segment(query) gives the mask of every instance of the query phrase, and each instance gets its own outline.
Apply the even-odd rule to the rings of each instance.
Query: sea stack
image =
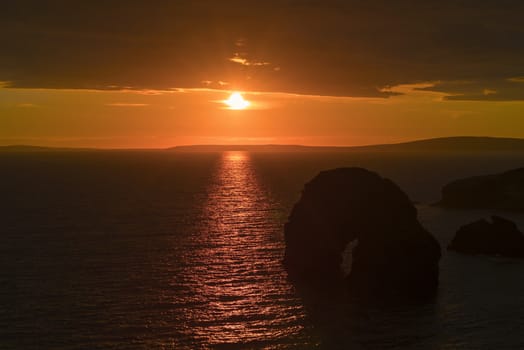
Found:
[[[285,227],[285,237],[286,245],[284,263],[291,279],[318,284],[343,278],[341,267],[344,251],[349,243],[358,240],[357,246],[353,250],[352,266],[349,275],[345,277],[352,293],[364,296],[423,296],[435,294],[438,283],[438,265],[441,255],[440,246],[434,237],[422,227],[417,218],[417,211],[407,195],[393,182],[363,168],[340,168],[322,172],[305,185],[301,197],[293,208]]]
[[[498,255],[508,257],[524,257],[524,235],[518,229],[515,223],[499,216],[492,216],[492,222],[482,219],[463,226],[457,232],[454,238],[448,247],[448,250],[454,251],[466,254],[477,254]]]

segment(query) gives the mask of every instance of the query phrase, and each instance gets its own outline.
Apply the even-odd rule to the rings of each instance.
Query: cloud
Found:
[[[117,107],[144,107],[149,106],[149,104],[137,103],[108,103],[110,104],[106,104],[106,106]]]
[[[427,87],[419,88],[416,90],[439,92],[445,94],[444,99],[448,100],[495,101],[513,101],[524,100],[524,86],[519,82],[514,79],[492,79],[488,80],[455,81],[439,82]]]
[[[20,103],[16,105],[16,107],[21,108],[34,108],[38,107],[38,105],[31,103]]]
[[[231,58],[229,58],[229,61],[240,64],[246,66],[265,66],[272,65],[268,62],[263,62],[251,61],[246,58],[243,58],[239,56],[235,56]]]
[[[202,82],[201,80],[201,86],[208,89],[216,89],[221,90],[219,89],[224,89],[231,85],[230,83],[223,81],[218,80],[220,81],[203,80]]]
[[[368,97],[387,97],[391,94],[386,87],[430,81],[447,82],[469,80],[475,82],[461,96],[465,99],[523,99],[523,84],[511,86],[500,82],[520,84],[524,73],[524,28],[521,17],[524,10],[524,2],[517,0],[486,0],[480,1],[430,0],[426,1],[400,0],[393,3],[385,0],[308,0],[230,0],[226,2],[211,0],[148,1],[128,0],[124,8],[118,1],[98,1],[23,0],[4,3],[0,15],[0,81],[11,81],[14,87],[111,89],[110,86],[132,86],[137,89],[162,90],[172,88],[202,88],[202,81],[231,83],[221,88],[256,91],[273,91],[317,95]],[[483,94],[484,89],[497,90],[496,94]]]

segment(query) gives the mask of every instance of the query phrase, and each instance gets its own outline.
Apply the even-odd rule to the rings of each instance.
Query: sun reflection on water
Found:
[[[192,342],[209,346],[222,345],[276,344],[282,338],[291,339],[298,337],[302,330],[301,322],[296,322],[305,316],[302,304],[293,295],[292,287],[287,281],[281,264],[283,244],[281,223],[274,219],[275,206],[257,180],[249,152],[224,152],[209,189],[207,199],[203,205],[199,233],[195,238],[195,248],[187,259],[187,267],[182,276],[184,285],[189,286],[184,301],[187,305],[184,316],[185,332]]]

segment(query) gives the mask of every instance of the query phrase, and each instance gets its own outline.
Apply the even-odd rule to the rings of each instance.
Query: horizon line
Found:
[[[28,144],[14,144],[0,145],[0,149],[13,148],[27,148],[57,150],[111,150],[118,151],[133,150],[137,151],[141,150],[146,151],[176,150],[178,148],[192,148],[215,147],[285,147],[308,148],[326,148],[337,149],[360,148],[371,147],[390,146],[403,145],[421,142],[456,139],[483,139],[513,141],[524,141],[524,138],[496,136],[476,136],[460,135],[458,136],[446,136],[429,138],[415,139],[406,141],[386,143],[365,144],[357,145],[318,145],[296,144],[274,143],[248,144],[221,144],[217,143],[203,144],[185,144],[163,147],[96,147],[82,146],[78,147],[62,146],[47,146]]]

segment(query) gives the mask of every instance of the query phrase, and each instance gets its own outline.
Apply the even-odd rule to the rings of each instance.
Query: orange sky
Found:
[[[192,144],[256,144],[357,145],[395,142],[445,136],[479,136],[524,137],[524,27],[522,23],[523,1],[511,0],[455,1],[317,0],[299,1],[269,0],[170,0],[94,1],[55,1],[26,0],[4,2],[0,11],[0,145],[19,144],[78,147],[163,147]],[[252,105],[246,110],[227,110],[222,102],[232,90],[251,91],[243,94]]]
[[[252,103],[247,110],[228,110],[222,101],[228,97],[228,92],[215,90],[193,89],[164,91],[156,90],[85,90],[14,88],[3,86],[0,90],[0,145],[23,144],[50,146],[120,148],[153,148],[192,144],[260,144],[355,145],[396,142],[425,138],[462,135],[516,137],[524,137],[524,101],[459,101],[444,99],[445,93],[415,90],[432,84],[399,85],[391,90],[403,94],[386,98],[359,98],[299,95],[280,93],[245,93],[244,97]]]

